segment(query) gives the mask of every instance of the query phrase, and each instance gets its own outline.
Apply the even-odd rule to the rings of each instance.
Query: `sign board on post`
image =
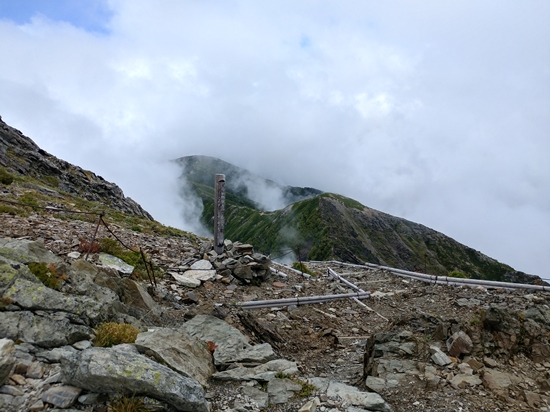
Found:
[[[214,189],[215,193],[214,222],[214,249],[216,253],[221,254],[224,250],[224,231],[225,191],[225,174],[217,174],[215,177],[215,185]]]

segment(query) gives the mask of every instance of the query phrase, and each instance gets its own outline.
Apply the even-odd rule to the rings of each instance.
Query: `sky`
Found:
[[[197,228],[189,215],[190,202],[178,195],[178,169],[168,160],[187,155],[215,156],[285,185],[313,187],[351,197],[370,207],[420,223],[522,271],[550,279],[550,23],[550,2],[543,0],[388,1],[364,0],[318,1],[272,0],[0,0],[0,114],[5,122],[21,130],[46,151],[113,181],[161,222],[188,230]]]

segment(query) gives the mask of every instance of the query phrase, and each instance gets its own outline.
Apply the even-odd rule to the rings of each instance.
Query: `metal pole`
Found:
[[[370,298],[370,292],[355,292],[355,293],[312,296],[291,298],[286,298],[273,300],[253,301],[243,302],[236,305],[244,309],[255,309],[286,306],[295,305],[299,306],[301,305],[322,303],[328,301],[352,298],[361,299],[366,299]]]
[[[216,174],[215,179],[215,196],[214,219],[214,249],[216,253],[221,254],[224,250],[224,227],[225,223],[224,219],[225,203],[225,174]]]

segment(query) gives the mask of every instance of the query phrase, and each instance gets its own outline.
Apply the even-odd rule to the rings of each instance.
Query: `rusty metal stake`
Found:
[[[92,238],[91,242],[89,244],[88,250],[85,257],[85,261],[87,261],[91,250],[95,241],[96,236],[99,228],[99,226],[102,220],[102,218],[105,212],[102,212],[99,216]]]

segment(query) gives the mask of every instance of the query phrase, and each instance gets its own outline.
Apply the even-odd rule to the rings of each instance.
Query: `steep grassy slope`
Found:
[[[354,200],[335,194],[325,193],[314,197],[294,203],[281,210],[265,212],[244,205],[239,201],[228,200],[226,209],[226,236],[231,239],[254,244],[258,251],[271,254],[275,257],[280,256],[291,250],[302,260],[326,260],[333,259],[356,263],[368,262],[438,275],[447,275],[452,272],[467,277],[484,279],[528,282],[537,281],[537,277],[518,272],[511,267],[501,263],[436,231],[422,225],[366,207]],[[206,190],[203,186],[201,193],[204,205],[203,222],[211,228],[213,212],[213,189]],[[235,196],[228,193],[229,200]]]

